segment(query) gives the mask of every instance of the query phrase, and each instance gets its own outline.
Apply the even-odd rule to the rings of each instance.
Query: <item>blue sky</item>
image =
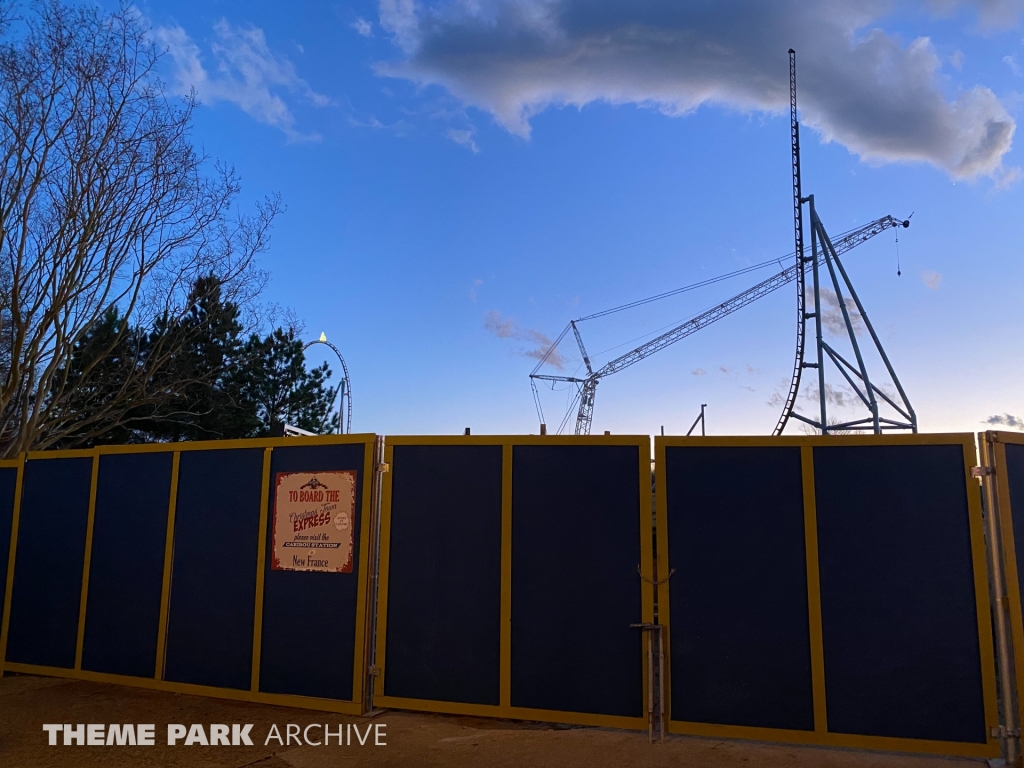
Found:
[[[313,339],[322,331],[344,352],[354,383],[354,430],[384,433],[530,433],[539,428],[528,381],[536,352],[571,319],[792,252],[786,49],[799,50],[805,193],[813,193],[824,224],[833,235],[886,214],[915,217],[899,238],[900,278],[892,230],[851,252],[844,261],[926,431],[981,430],[996,416],[1012,428],[1024,414],[1021,287],[1024,283],[1024,158],[1013,137],[1024,106],[1024,2],[1017,0],[792,3],[544,0],[350,3],[150,2],[139,5],[168,54],[163,65],[168,88],[198,92],[195,138],[211,155],[234,165],[244,181],[243,205],[278,191],[287,205],[261,263],[272,275],[264,298],[295,310]],[[792,369],[796,291],[790,286],[600,383],[593,431],[683,433],[705,402],[710,434],[768,434]],[[605,362],[657,329],[695,313],[770,275],[770,269],[581,326],[591,354]],[[566,408],[565,392],[547,392],[543,402],[548,423],[558,423]],[[578,354],[566,345],[566,374],[577,368]],[[854,417],[857,409],[837,406],[836,415]],[[810,414],[815,404],[804,396],[799,409]]]

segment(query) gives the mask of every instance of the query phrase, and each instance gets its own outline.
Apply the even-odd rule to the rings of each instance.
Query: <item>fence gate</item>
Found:
[[[659,589],[659,621],[668,626],[667,688],[670,732],[978,757],[998,756],[996,691],[980,490],[969,474],[976,454],[972,435],[741,438],[656,438],[658,578],[674,573]]]
[[[1024,712],[1021,706],[1021,694],[1024,689],[1024,619],[1022,615],[1022,595],[1024,591],[1024,433],[990,431],[978,435],[982,463],[979,473],[984,479],[987,511],[990,515],[989,535],[995,544],[991,565],[996,625],[999,640],[1002,699],[1010,760],[1020,756],[1020,726]]]
[[[457,437],[387,437],[381,523],[375,706],[646,729],[646,645],[636,624],[653,620],[653,589],[643,577],[652,578],[649,437],[501,437],[465,436]]]
[[[669,732],[975,757],[1001,754],[988,577],[992,578],[1006,729],[1011,735],[1022,718],[1013,691],[1024,686],[1024,435],[985,433],[977,470],[973,435],[655,439],[657,516],[652,515],[650,443],[648,436],[392,437],[354,435],[138,446],[36,453],[0,463],[0,657],[3,669],[356,714],[366,711],[371,684],[376,706],[645,730],[654,698],[664,697]],[[330,518],[339,530],[351,530],[351,557],[342,563],[324,529],[341,487],[352,505],[353,519]],[[314,665],[301,664],[310,617],[335,646]],[[985,476],[992,568],[987,570],[981,494],[972,474]],[[655,645],[663,648],[664,678],[647,655]],[[649,645],[643,629],[659,629],[660,643]]]

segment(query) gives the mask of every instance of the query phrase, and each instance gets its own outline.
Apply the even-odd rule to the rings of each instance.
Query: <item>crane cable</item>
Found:
[[[676,289],[622,305],[579,318],[575,322],[580,322],[602,317],[646,304],[719,282],[773,265],[783,266],[783,262],[787,257],[773,259],[728,273]]]
[[[786,258],[792,258],[792,254],[787,257],[776,258],[679,288],[595,313],[576,319],[577,323],[606,316],[687,292],[774,265],[782,265]],[[547,361],[571,328],[571,322],[563,330],[547,349],[531,373],[535,374]],[[631,342],[628,341],[597,354],[602,354]],[[657,330],[640,335],[637,339],[656,333]]]
[[[695,283],[578,318],[576,323],[598,318],[613,314],[687,292],[774,265],[783,265],[785,261],[795,258],[795,252],[782,257],[772,259]],[[541,369],[572,327],[570,322],[546,350],[531,373],[531,377]],[[608,352],[676,324],[672,323],[597,353],[594,357]],[[857,230],[850,230],[840,234],[839,239]],[[897,229],[897,255],[898,259],[898,226]],[[697,313],[689,319],[703,313]]]

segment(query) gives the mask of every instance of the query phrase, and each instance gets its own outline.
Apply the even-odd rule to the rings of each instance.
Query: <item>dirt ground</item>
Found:
[[[674,736],[660,744],[650,745],[645,733],[388,711],[362,718],[108,685],[31,676],[8,676],[0,679],[0,766],[7,768],[59,767],[180,766],[191,768],[325,768],[406,766],[460,768],[595,768],[627,766],[698,766],[706,768],[747,765],[774,768],[981,768],[985,761],[975,761]],[[155,746],[62,746],[62,736],[57,734],[57,746],[48,746],[42,723],[156,723]],[[287,723],[305,726],[312,723],[357,724],[361,733],[371,724],[383,724],[385,746],[372,746],[372,734],[361,747],[351,735],[352,744],[324,746],[262,744],[274,723],[285,737]],[[252,746],[166,746],[167,723],[252,723]],[[321,732],[314,728],[309,737],[317,741]]]

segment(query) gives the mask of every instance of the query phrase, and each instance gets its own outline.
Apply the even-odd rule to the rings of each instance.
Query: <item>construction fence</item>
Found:
[[[530,436],[380,437],[371,434],[115,447],[34,453],[0,464],[0,656],[4,671],[50,675],[356,714],[382,707],[724,737],[978,757],[1016,756],[1022,714],[1017,690],[1024,686],[1024,560],[1024,435],[944,435],[654,439],[644,436]]]

